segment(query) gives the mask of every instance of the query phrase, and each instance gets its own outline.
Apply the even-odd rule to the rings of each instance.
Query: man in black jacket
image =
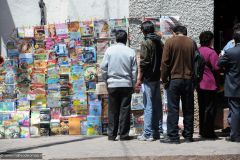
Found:
[[[160,66],[163,47],[161,40],[161,37],[155,34],[154,25],[151,21],[142,22],[141,29],[144,35],[144,40],[141,45],[140,58],[140,71],[138,75],[136,86],[139,86],[142,82],[143,86],[143,90],[144,100],[143,98],[144,106],[144,130],[142,135],[138,137],[138,140],[143,141],[152,141],[155,139],[159,139],[162,132],[162,124],[161,126],[162,118],[162,106],[160,88]]]
[[[228,99],[229,111],[228,121],[230,126],[231,131],[230,133],[230,137],[226,138],[226,140],[236,142],[240,142],[240,82],[240,31],[235,31],[234,35],[233,36],[236,44],[234,48],[231,48],[225,51],[225,55],[221,56],[218,62],[219,67],[223,68],[225,71],[225,76],[224,91],[225,97],[229,98]]]

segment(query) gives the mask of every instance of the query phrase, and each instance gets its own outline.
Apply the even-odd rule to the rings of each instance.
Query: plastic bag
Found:
[[[143,110],[144,109],[143,100],[143,93],[139,92],[141,93],[134,93],[132,94],[131,103],[131,110]]]

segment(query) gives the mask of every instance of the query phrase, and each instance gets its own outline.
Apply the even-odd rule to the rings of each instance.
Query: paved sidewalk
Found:
[[[184,143],[182,140],[182,143],[177,145],[175,144],[163,144],[158,141],[150,142],[141,142],[135,139],[130,141],[108,141],[106,136],[87,137],[79,136],[60,136],[44,137],[25,139],[18,139],[0,140],[0,152],[27,153],[42,153],[44,159],[91,159],[102,160],[115,159],[120,160],[124,159],[131,160],[145,160],[149,159],[153,160],[157,159],[176,160],[190,159],[193,160],[202,159],[206,160],[210,159],[219,160],[227,159],[236,160],[240,159],[240,143],[226,142],[224,138],[214,141],[204,141],[200,139],[195,134],[195,142],[191,143]]]

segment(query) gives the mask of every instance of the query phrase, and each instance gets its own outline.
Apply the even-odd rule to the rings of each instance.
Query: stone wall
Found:
[[[198,37],[201,32],[205,30],[209,30],[213,31],[214,9],[214,0],[153,0],[155,1],[149,0],[130,0],[129,13],[129,17],[144,17],[152,16],[154,17],[162,15],[165,16],[180,16],[180,22],[188,28],[188,35],[197,41],[198,41]],[[142,35],[139,31],[140,22],[135,19],[131,19],[130,23],[131,45],[132,47],[137,48],[139,47],[139,43],[142,39]]]

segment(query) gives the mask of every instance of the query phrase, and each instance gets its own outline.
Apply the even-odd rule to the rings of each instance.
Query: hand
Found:
[[[134,87],[135,92],[140,92],[141,86],[141,82],[142,84],[141,80],[137,80],[137,81]]]

